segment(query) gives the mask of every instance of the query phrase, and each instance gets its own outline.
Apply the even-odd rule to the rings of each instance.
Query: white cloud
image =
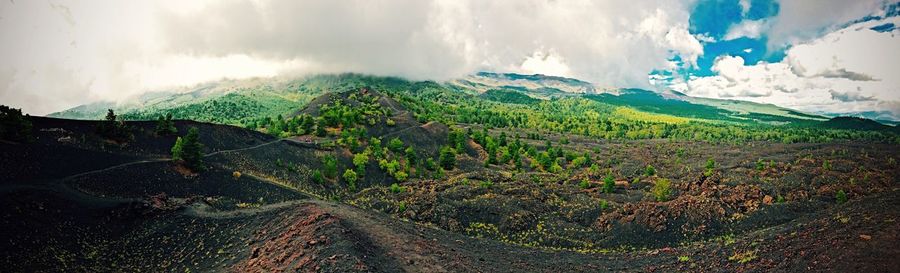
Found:
[[[739,4],[741,8],[743,16],[744,15],[746,15],[749,11],[751,7],[751,0],[739,0]]]
[[[555,52],[546,53],[542,51],[537,51],[531,56],[527,57],[520,67],[522,71],[528,74],[540,74],[558,76],[567,77],[571,76],[571,69],[566,65],[564,60],[559,57]]]
[[[876,11],[884,12],[885,3],[896,2],[895,0],[790,0],[788,1],[780,1],[779,13],[771,19],[771,27],[768,33],[768,48],[781,48],[785,46],[806,42],[838,28],[843,24],[872,14]]]
[[[762,33],[766,31],[768,27],[768,24],[766,20],[762,19],[763,20],[745,20],[737,24],[731,26],[726,34],[723,38],[723,40],[732,40],[745,37],[752,39],[756,39],[760,37]]]
[[[693,65],[703,49],[699,41],[687,31],[690,1],[548,1],[544,0],[494,1],[403,0],[399,1],[365,0],[331,1],[226,1],[174,1],[152,2],[120,1],[77,2],[51,5],[35,1],[2,2],[0,13],[0,100],[35,114],[43,114],[99,99],[123,100],[144,91],[229,77],[236,78],[295,73],[357,72],[408,77],[414,79],[446,79],[484,70],[564,74],[608,86],[649,87],[646,76],[652,70],[673,68],[670,58],[680,54],[686,66]]]
[[[885,111],[891,113],[887,118],[900,119],[900,79],[895,75],[900,69],[900,54],[895,53],[900,46],[900,29],[889,32],[876,32],[868,28],[889,22],[900,25],[900,16],[886,19],[854,24],[838,30],[804,44],[795,45],[786,52],[786,58],[778,63],[745,64],[741,57],[725,56],[717,59],[712,69],[718,76],[692,78],[688,80],[686,94],[706,97],[740,99],[789,107],[811,112],[846,113],[868,111]]]

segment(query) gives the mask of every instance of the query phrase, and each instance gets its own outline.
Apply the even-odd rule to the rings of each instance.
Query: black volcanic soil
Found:
[[[153,136],[154,122],[129,122],[135,129],[134,141],[114,144],[93,134],[94,122],[34,118],[36,141],[24,144],[0,142],[0,235],[0,267],[5,272],[424,272],[658,272],[688,271],[711,272],[829,271],[834,272],[890,272],[899,267],[900,195],[897,144],[838,142],[815,144],[746,143],[742,145],[661,141],[602,141],[572,137],[566,149],[592,152],[603,173],[612,172],[618,182],[613,193],[602,193],[598,186],[603,176],[579,171],[558,175],[531,170],[515,171],[509,166],[480,167],[480,146],[470,142],[457,170],[440,179],[412,179],[401,184],[407,191],[395,193],[387,189],[392,181],[371,165],[359,192],[348,192],[340,180],[313,183],[308,173],[321,167],[319,155],[336,154],[343,167],[351,163],[346,149],[278,139],[236,127],[181,121],[177,124],[182,135],[191,126],[199,126],[209,169],[200,173],[189,172],[167,158],[174,138]],[[398,126],[382,129],[425,151],[434,151],[446,138],[447,126],[398,118]],[[661,177],[673,181],[673,198],[658,203],[649,190]],[[839,189],[848,193],[849,201],[838,205],[834,195]],[[714,171],[704,174],[704,163],[711,157],[718,163]],[[646,165],[653,165],[658,173],[649,176],[642,174]],[[578,185],[583,178],[596,186],[585,189]],[[766,162],[766,168],[756,169],[758,158]],[[544,142],[525,140],[538,147]]]

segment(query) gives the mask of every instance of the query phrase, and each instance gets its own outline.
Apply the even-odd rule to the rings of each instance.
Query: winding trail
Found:
[[[98,196],[87,193],[70,186],[67,182],[80,177],[96,174],[120,168],[137,165],[172,161],[172,158],[152,158],[123,163],[103,168],[70,175],[65,177],[27,184],[8,184],[0,185],[0,192],[10,192],[25,189],[43,190],[55,192],[61,195],[66,196],[78,201],[82,201],[94,204],[105,205],[115,205],[128,202],[138,201],[141,199],[109,196]],[[204,157],[208,157],[226,153],[245,151],[259,148],[281,142],[285,142],[299,144],[304,147],[315,148],[319,148],[319,144],[301,142],[289,139],[278,139],[271,141],[248,147],[211,152],[203,155]],[[253,177],[259,180],[269,183],[278,184],[261,177]]]

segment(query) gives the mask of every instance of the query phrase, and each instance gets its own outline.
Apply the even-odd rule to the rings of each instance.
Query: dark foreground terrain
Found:
[[[760,142],[733,144],[664,140],[604,141],[549,133],[542,139],[520,139],[537,147],[549,141],[575,155],[588,154],[594,168],[567,161],[565,172],[547,172],[528,158],[518,170],[511,164],[484,164],[485,148],[468,138],[460,147],[455,168],[445,171],[411,173],[409,179],[399,179],[374,162],[363,164],[364,175],[352,187],[338,177],[315,178],[313,173],[323,168],[322,157],[335,156],[341,173],[353,167],[353,149],[332,143],[340,133],[330,130],[327,137],[279,138],[236,127],[177,120],[179,132],[198,127],[207,170],[196,173],[169,159],[175,136],[155,136],[153,122],[129,122],[135,139],[121,144],[95,135],[96,122],[32,117],[34,142],[0,142],[0,266],[3,272],[198,272],[221,271],[252,272],[595,272],[614,271],[653,272],[693,271],[708,272],[830,271],[835,272],[891,272],[900,268],[900,188],[898,184],[898,145],[841,140],[819,144]],[[391,100],[373,100],[393,125],[367,127],[369,135],[383,138],[384,143],[395,137],[419,151],[419,157],[436,158],[451,129],[437,122],[420,123]],[[484,130],[492,135],[528,135],[528,131]],[[658,185],[668,180],[672,185],[661,196]],[[303,114],[319,115],[315,101]],[[482,128],[458,123],[459,130]]]

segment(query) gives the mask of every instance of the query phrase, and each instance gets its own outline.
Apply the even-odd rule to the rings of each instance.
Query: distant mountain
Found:
[[[502,73],[481,72],[459,79],[448,81],[447,84],[479,93],[483,93],[489,90],[507,89],[523,91],[527,91],[529,95],[541,98],[549,98],[577,94],[589,94],[598,92],[598,89],[591,83],[575,79],[569,78],[537,74],[533,75],[525,75],[509,73]]]
[[[822,115],[833,117],[858,117],[873,120],[883,124],[895,126],[900,124],[900,117],[895,116],[893,113],[886,111],[859,111],[857,112],[823,112]]]
[[[280,78],[233,80],[226,80],[198,85],[190,88],[147,93],[127,103],[100,102],[76,107],[49,115],[53,117],[80,119],[102,119],[108,109],[114,109],[123,118],[135,120],[150,120],[166,113],[172,113],[177,118],[236,125],[245,125],[264,117],[273,117],[279,115],[290,116],[308,104],[310,100],[325,93],[367,86],[404,90],[429,90],[456,91],[485,100],[515,104],[534,104],[544,100],[552,100],[566,98],[583,98],[614,106],[628,107],[645,112],[668,115],[702,121],[778,125],[793,124],[803,126],[844,126],[846,122],[838,120],[825,125],[819,122],[830,121],[829,117],[805,113],[773,105],[742,101],[692,97],[678,92],[669,91],[659,92],[633,88],[617,89],[600,88],[586,81],[556,76],[482,72],[462,78],[443,82],[414,82],[392,77],[378,77],[355,74],[321,75],[287,79]],[[865,126],[854,123],[854,128],[874,128],[878,126]],[[876,116],[884,113],[868,113]]]
[[[896,126],[889,126],[870,119],[855,117],[840,116],[830,119],[821,123],[822,127],[833,129],[865,130],[876,130],[897,131],[898,127]]]
[[[489,97],[496,97],[498,92],[504,92],[506,97],[511,97],[510,92],[519,92],[530,97],[540,99],[548,99],[579,96],[613,105],[633,107],[643,111],[693,118],[739,122],[758,122],[780,124],[801,120],[826,121],[827,117],[803,113],[798,111],[769,104],[762,104],[753,102],[692,97],[678,92],[656,92],[647,90],[627,88],[623,89],[602,89],[588,82],[575,79],[553,76],[539,75],[524,75],[509,73],[499,73],[481,72],[461,79],[448,81],[449,85],[483,94],[487,92],[495,92]]]

